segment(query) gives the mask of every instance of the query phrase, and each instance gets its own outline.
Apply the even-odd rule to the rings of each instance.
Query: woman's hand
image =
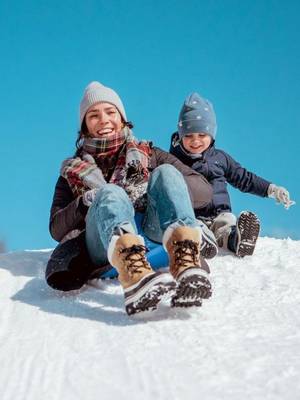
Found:
[[[100,169],[97,165],[93,157],[89,154],[85,154],[82,159],[78,157],[66,159],[62,164],[60,174],[72,184],[75,185],[81,182],[84,186],[91,189],[99,188],[105,184],[107,184]]]

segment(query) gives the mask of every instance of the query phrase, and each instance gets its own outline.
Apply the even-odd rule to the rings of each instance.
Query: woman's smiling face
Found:
[[[90,136],[96,138],[104,137],[108,137],[121,131],[123,127],[122,119],[120,114],[116,107],[109,103],[97,103],[89,108],[85,116],[85,121],[89,135]]]

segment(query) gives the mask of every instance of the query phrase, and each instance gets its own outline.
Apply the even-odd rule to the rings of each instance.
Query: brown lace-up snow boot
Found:
[[[176,283],[169,273],[154,272],[146,258],[146,249],[143,238],[140,236],[129,233],[126,233],[120,236],[113,236],[108,249],[108,257],[110,262],[117,270],[119,274],[118,278],[123,288],[125,297],[125,305],[126,311],[129,315],[144,311],[155,310],[160,302],[172,296],[175,291]]]
[[[210,271],[207,262],[200,256],[201,234],[201,227],[194,228],[187,226],[179,226],[174,224],[166,230],[164,237],[164,244],[169,254],[170,266],[170,271],[172,275],[177,281],[178,285],[175,294],[172,299],[172,306],[181,307],[202,306],[202,300],[211,296],[211,286],[208,277]]]

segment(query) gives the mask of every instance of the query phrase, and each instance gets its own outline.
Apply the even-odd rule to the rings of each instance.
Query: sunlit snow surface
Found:
[[[44,280],[44,270],[51,251],[26,251],[0,255],[0,302],[1,306],[0,323],[0,400],[49,400],[164,399],[168,400],[211,399],[243,400],[248,399],[299,399],[300,393],[300,241],[260,238],[254,256],[242,259],[223,253],[210,262],[214,290],[212,298],[204,303],[202,308],[173,311],[166,305],[157,312],[142,318],[129,318],[124,312],[122,291],[117,281],[94,282],[79,292],[65,295],[48,288]]]

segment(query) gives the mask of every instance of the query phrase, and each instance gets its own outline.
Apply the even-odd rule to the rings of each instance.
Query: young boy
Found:
[[[206,224],[214,234],[219,247],[228,249],[240,257],[253,254],[260,227],[259,219],[253,212],[242,212],[238,218],[232,213],[229,195],[226,187],[228,183],[244,192],[255,194],[262,197],[271,197],[288,208],[295,203],[290,200],[289,192],[285,188],[277,186],[245,169],[223,150],[216,149],[214,145],[217,127],[215,114],[212,104],[197,93],[193,93],[186,98],[179,116],[178,129],[172,136],[170,152],[176,156],[184,163],[205,176],[213,188],[213,201],[203,209],[195,210],[196,216]]]

